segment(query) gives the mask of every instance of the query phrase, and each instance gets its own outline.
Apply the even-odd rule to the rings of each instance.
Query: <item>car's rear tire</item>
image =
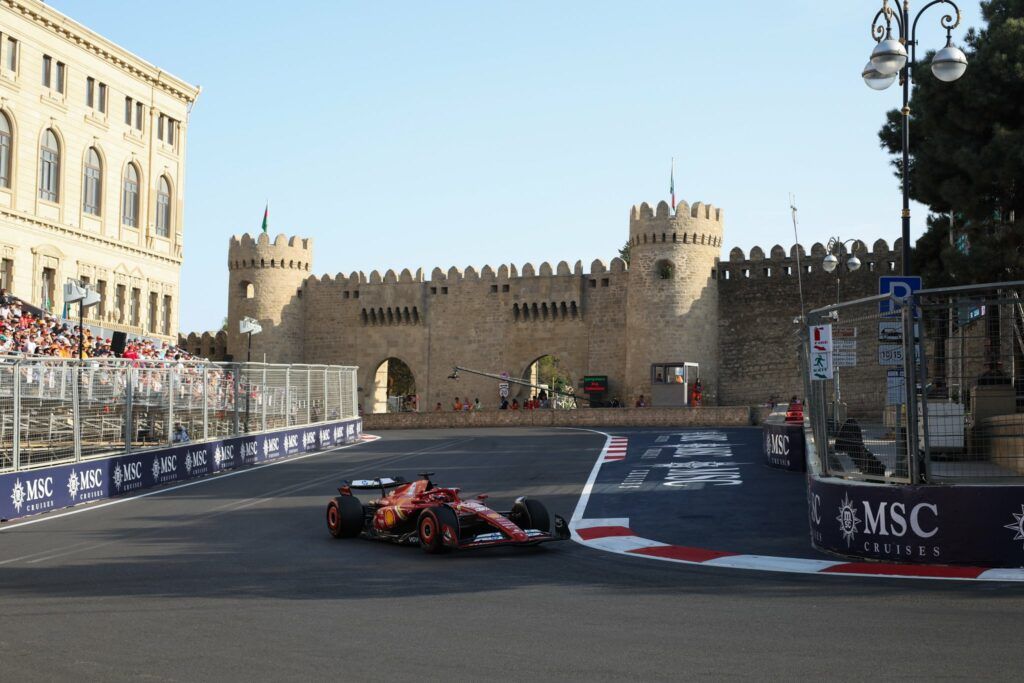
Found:
[[[438,506],[422,510],[417,523],[417,530],[420,546],[425,552],[433,554],[448,552],[459,545],[459,528],[458,517],[452,509],[446,506]]]
[[[358,536],[363,531],[364,521],[364,513],[362,504],[352,496],[339,496],[332,499],[327,505],[326,517],[328,529],[332,536],[336,538],[350,538]]]
[[[551,525],[550,516],[546,508],[540,501],[520,496],[515,502],[509,515],[509,519],[522,529],[535,529],[546,533],[550,532]]]

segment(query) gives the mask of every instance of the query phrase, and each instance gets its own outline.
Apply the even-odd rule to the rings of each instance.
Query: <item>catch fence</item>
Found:
[[[0,357],[0,473],[75,462],[186,442],[198,442],[282,428],[357,417],[356,367],[319,365],[283,365],[107,359],[74,360],[30,357]]]
[[[810,418],[817,460],[809,464],[819,473],[845,478],[894,483],[1020,483],[1024,468],[1024,281],[922,291],[903,298],[883,295],[826,307],[810,312],[804,352]]]

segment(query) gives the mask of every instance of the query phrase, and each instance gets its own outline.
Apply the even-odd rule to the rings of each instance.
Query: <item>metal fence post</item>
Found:
[[[306,415],[305,424],[310,424],[311,420],[311,389],[312,367],[307,366],[306,371]]]
[[[267,431],[267,408],[269,393],[267,383],[267,369],[264,364],[262,371],[262,375],[260,395],[261,407],[261,431]]]
[[[208,426],[208,366],[204,364],[202,367],[202,374],[201,378],[202,384],[202,419],[203,439],[209,439]]]
[[[351,382],[352,410],[352,414],[348,417],[358,417],[360,414],[358,390],[358,384],[357,369],[352,367],[349,371]]]
[[[168,444],[173,444],[174,440],[174,396],[175,372],[170,368],[163,369],[167,374],[165,385],[168,397],[168,406],[166,436]]]
[[[130,366],[121,368],[124,374],[125,380],[124,434],[125,440],[125,452],[129,454],[132,450],[132,413],[133,391],[133,377]]]
[[[81,413],[80,406],[80,377],[82,368],[78,366],[72,366],[72,371],[74,374],[74,380],[71,384],[72,400],[72,421],[74,460],[76,463],[81,462],[81,424],[80,417]]]
[[[287,367],[285,371],[285,400],[284,404],[285,416],[285,426],[290,426],[291,422],[291,398],[290,375],[290,367]]]
[[[13,440],[13,447],[12,451],[14,471],[20,471],[20,438],[21,416],[21,393],[20,389],[21,381],[21,375],[20,360],[14,365],[14,379],[12,393],[13,397],[14,419],[12,434]]]
[[[233,435],[236,436],[240,435],[239,414],[239,407],[240,365],[236,364],[234,367],[233,380]]]
[[[919,446],[916,366],[914,329],[914,303],[911,296],[903,300],[901,311],[902,316],[904,365],[906,400],[907,413],[906,424],[907,433],[906,437],[907,453],[911,483],[919,483],[919,469],[918,450]]]
[[[329,369],[325,365],[323,373],[322,395],[320,400],[321,402],[320,421],[327,419],[328,413],[328,403],[327,399],[329,394]]]
[[[917,328],[918,338],[914,340],[914,345],[920,349],[920,361],[917,365],[917,380],[921,387],[921,403],[920,407],[922,426],[923,443],[918,445],[923,451],[923,468],[922,477],[925,482],[930,481],[931,466],[930,431],[928,412],[929,377],[927,367],[927,346],[925,336],[925,322],[923,314],[919,324],[914,324],[917,302],[913,302],[911,316],[912,321],[911,326]],[[916,362],[916,352],[913,361]]]

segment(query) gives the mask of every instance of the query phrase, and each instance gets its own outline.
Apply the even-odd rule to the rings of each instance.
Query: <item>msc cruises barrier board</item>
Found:
[[[808,503],[812,540],[814,547],[842,556],[884,561],[1007,567],[1024,567],[1024,488],[1010,485],[1000,486],[879,485],[813,476],[809,479]]]
[[[198,443],[186,443],[167,448],[153,449],[72,464],[41,468],[0,475],[0,520],[8,520],[106,498],[132,493],[142,489],[203,477],[218,472],[250,466],[305,452],[313,452],[358,441],[361,437],[362,419],[356,418],[255,434],[251,434]]]

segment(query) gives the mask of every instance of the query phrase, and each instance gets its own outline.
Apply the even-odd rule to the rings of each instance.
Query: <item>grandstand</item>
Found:
[[[114,356],[109,340],[85,333],[83,360],[77,359],[78,337],[77,326],[6,296],[0,299],[0,472],[41,467],[174,444],[183,441],[200,441],[339,419],[356,414],[354,369],[337,366],[282,365],[214,363],[194,357],[174,345],[143,339],[130,340],[122,357]]]

